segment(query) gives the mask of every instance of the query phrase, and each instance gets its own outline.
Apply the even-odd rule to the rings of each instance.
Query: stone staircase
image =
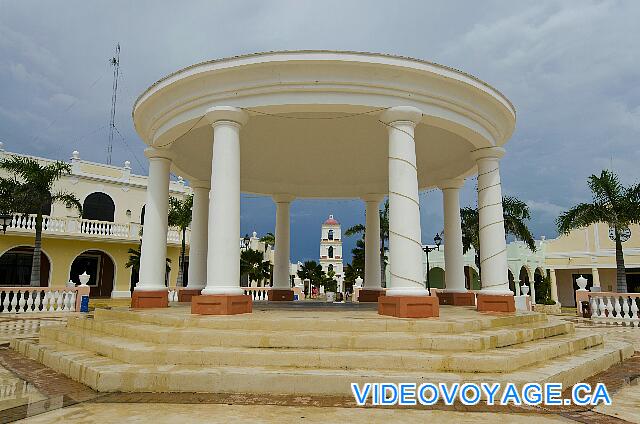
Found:
[[[602,336],[585,331],[576,331],[571,323],[536,313],[521,313],[513,315],[490,315],[459,307],[443,307],[440,319],[399,319],[379,316],[373,311],[344,312],[284,311],[257,312],[247,315],[220,317],[190,315],[187,308],[174,307],[163,310],[132,311],[125,309],[97,309],[93,317],[71,317],[65,326],[46,327],[41,329],[39,340],[13,340],[12,347],[27,356],[99,391],[150,392],[219,392],[336,395],[351,395],[350,383],[381,382],[513,382],[519,385],[530,382],[558,382],[571,385],[631,356],[634,350],[629,344],[619,342],[603,343]]]

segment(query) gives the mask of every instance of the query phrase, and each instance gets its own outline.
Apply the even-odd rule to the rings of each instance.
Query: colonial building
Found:
[[[43,222],[41,287],[64,287],[68,281],[78,282],[78,275],[86,271],[91,277],[89,282],[92,297],[130,297],[131,290],[139,275],[124,265],[129,261],[129,249],[139,249],[144,220],[147,176],[133,174],[128,160],[121,166],[108,165],[82,160],[78,151],[74,151],[70,157],[71,174],[60,179],[53,189],[73,193],[83,205],[82,215],[58,203],[47,206]],[[29,285],[35,230],[35,215],[14,214],[5,234],[0,234],[0,285],[5,286]],[[167,256],[170,260],[170,269],[166,276],[166,285],[175,286],[178,273],[181,232],[173,227],[167,234]],[[191,192],[181,178],[169,183],[170,195],[179,198]],[[0,159],[16,153],[6,152],[0,142]],[[54,161],[44,158],[32,157],[42,163],[49,163]],[[190,235],[187,230],[187,244]]]
[[[340,223],[335,219],[333,215],[329,215],[322,225],[321,229],[320,252],[320,263],[324,272],[328,273],[332,270],[335,274],[335,278],[338,282],[338,292],[343,291],[343,281],[344,277],[343,266],[341,227]]]

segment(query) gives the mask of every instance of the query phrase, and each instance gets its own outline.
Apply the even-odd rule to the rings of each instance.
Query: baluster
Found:
[[[16,311],[17,312],[19,313],[24,312],[24,307],[26,302],[25,299],[25,295],[29,292],[25,291],[19,291],[20,297],[18,301],[18,307]]]
[[[4,293],[4,298],[2,302],[2,313],[8,313],[9,299],[9,291],[4,291],[0,293]]]
[[[32,311],[33,299],[33,291],[28,291],[30,292],[26,292],[26,312],[30,312]]]
[[[18,292],[17,290],[12,292],[13,294],[10,304],[11,306],[11,312],[16,312],[17,298]]]
[[[625,319],[629,319],[630,318],[629,311],[629,301],[628,296],[622,296],[622,309],[623,315]]]
[[[52,296],[52,292],[50,291],[45,291],[44,300],[43,298],[42,312],[47,312],[51,311],[51,304],[50,306]]]
[[[77,293],[74,289],[72,292],[71,290],[70,302],[70,306],[69,310],[70,312],[74,312],[76,309],[76,303]]]
[[[613,310],[612,297],[608,296],[606,296],[606,316],[610,318],[614,317],[613,316]]]
[[[57,290],[57,306],[56,311],[60,311],[62,310],[63,298],[63,293],[62,291],[58,292]]]
[[[622,309],[620,301],[620,297],[616,295],[616,296],[612,297],[614,298],[614,307],[616,314],[616,318],[621,318],[621,313]],[[622,297],[624,303],[624,296],[623,298]]]
[[[635,297],[631,297],[630,300],[631,300],[630,315],[632,319],[640,319],[640,317],[638,314],[639,309],[637,303],[637,299],[639,299]]]
[[[591,296],[589,297],[589,301],[591,312],[592,318],[598,316],[598,309],[597,300],[595,297]]]
[[[43,293],[39,290],[37,290],[35,294],[34,301],[34,312],[41,312],[40,307],[43,301],[42,294]]]

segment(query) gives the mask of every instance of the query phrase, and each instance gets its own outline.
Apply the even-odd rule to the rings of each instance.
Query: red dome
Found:
[[[340,223],[335,219],[334,219],[333,215],[329,215],[329,218],[322,224],[325,225],[340,225]]]

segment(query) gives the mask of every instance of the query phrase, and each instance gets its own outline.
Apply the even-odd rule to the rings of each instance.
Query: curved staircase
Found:
[[[27,356],[99,391],[150,392],[219,392],[334,395],[351,395],[350,383],[381,382],[407,383],[440,382],[513,382],[519,385],[531,382],[559,382],[569,386],[633,355],[632,345],[619,342],[603,342],[602,336],[584,330],[576,331],[573,324],[540,313],[523,313],[504,315],[481,314],[470,308],[444,306],[439,319],[401,319],[378,316],[375,312],[265,311],[245,315],[220,317],[190,315],[187,307],[176,307],[160,310],[96,309],[94,316],[71,317],[65,326],[46,327],[41,329],[39,340],[13,340],[12,347]]]

